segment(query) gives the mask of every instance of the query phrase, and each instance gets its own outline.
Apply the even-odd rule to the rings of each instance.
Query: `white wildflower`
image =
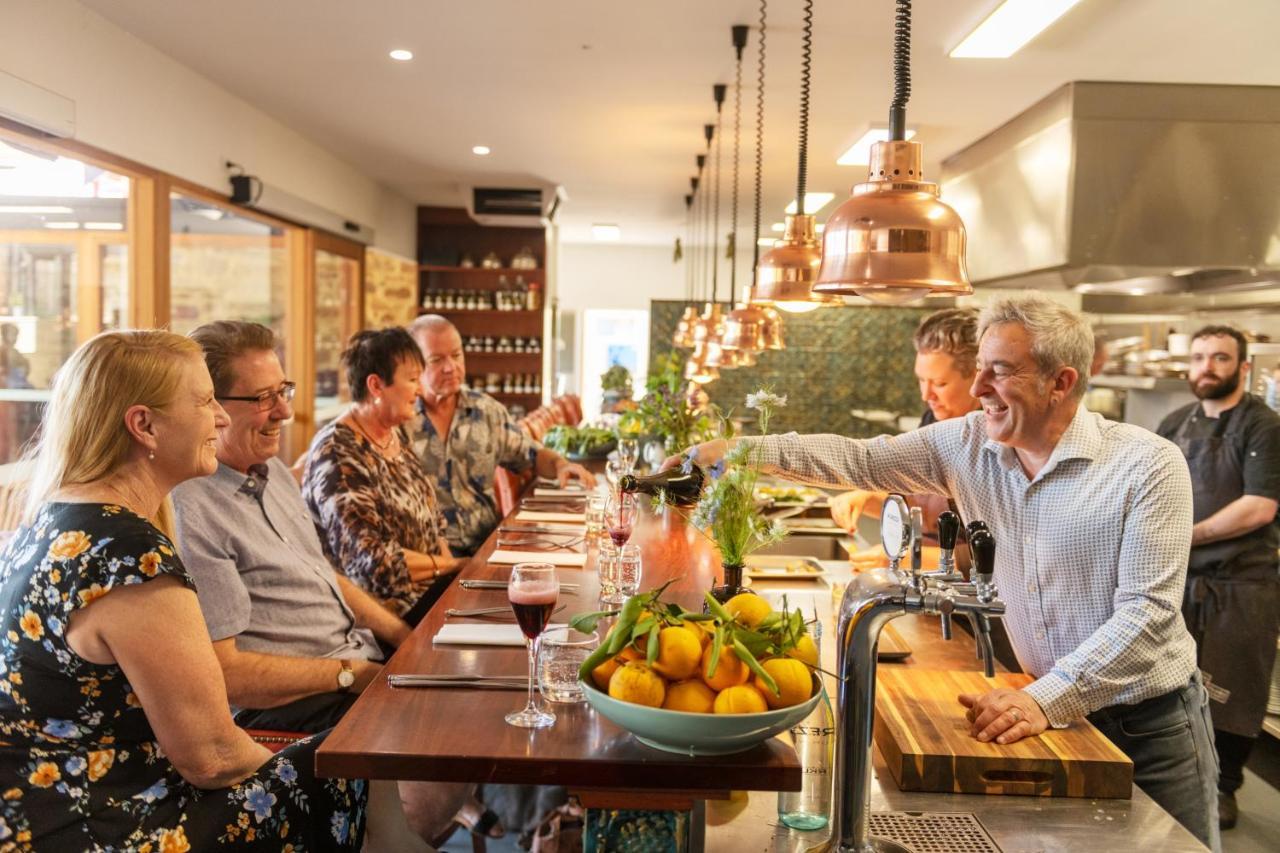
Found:
[[[751,409],[762,410],[766,408],[780,408],[786,406],[787,395],[778,395],[764,389],[761,389],[756,392],[747,395],[746,400],[746,406]]]

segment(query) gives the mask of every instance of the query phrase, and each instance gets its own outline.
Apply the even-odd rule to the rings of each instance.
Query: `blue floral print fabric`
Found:
[[[305,851],[359,850],[363,834],[366,782],[315,778],[314,752],[324,735],[313,737],[278,753],[245,781],[225,789],[201,790],[186,782],[164,755],[136,695],[120,666],[95,664],[78,656],[65,641],[71,614],[117,588],[169,574],[195,589],[171,542],[149,522],[116,505],[50,502],[41,509],[33,523],[19,530],[0,555],[0,853],[19,850],[132,851],[151,853],[233,849]],[[163,638],[157,638],[156,654],[163,654]]]

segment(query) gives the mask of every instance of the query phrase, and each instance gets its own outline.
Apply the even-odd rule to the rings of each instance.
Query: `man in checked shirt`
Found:
[[[959,696],[976,739],[1006,744],[1086,716],[1135,762],[1135,783],[1213,850],[1219,847],[1215,787],[1218,774],[1206,694],[1196,666],[1195,647],[1180,614],[1192,525],[1192,492],[1187,464],[1175,445],[1139,427],[1107,421],[1081,406],[1093,350],[1092,331],[1080,315],[1039,295],[998,299],[981,313],[977,372],[971,392],[982,404],[981,410],[898,436],[856,440],[833,435],[787,435],[736,439],[753,445],[767,472],[816,486],[947,495],[955,500],[964,519],[986,521],[997,540],[995,578],[1007,607],[1005,624],[1022,668],[1036,679],[1025,688]],[[688,451],[700,465],[712,465],[726,454],[729,444],[719,439]]]

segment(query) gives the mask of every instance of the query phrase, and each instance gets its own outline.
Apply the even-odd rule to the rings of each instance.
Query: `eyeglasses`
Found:
[[[254,396],[221,396],[216,398],[220,401],[237,401],[254,403],[257,411],[261,412],[273,409],[280,399],[289,404],[293,401],[296,393],[296,383],[286,380],[279,388],[266,391]]]

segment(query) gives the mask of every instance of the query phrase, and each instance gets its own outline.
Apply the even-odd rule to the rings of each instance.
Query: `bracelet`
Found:
[[[435,580],[439,575],[439,568],[434,554],[427,554],[433,565],[433,573],[430,579]]]

